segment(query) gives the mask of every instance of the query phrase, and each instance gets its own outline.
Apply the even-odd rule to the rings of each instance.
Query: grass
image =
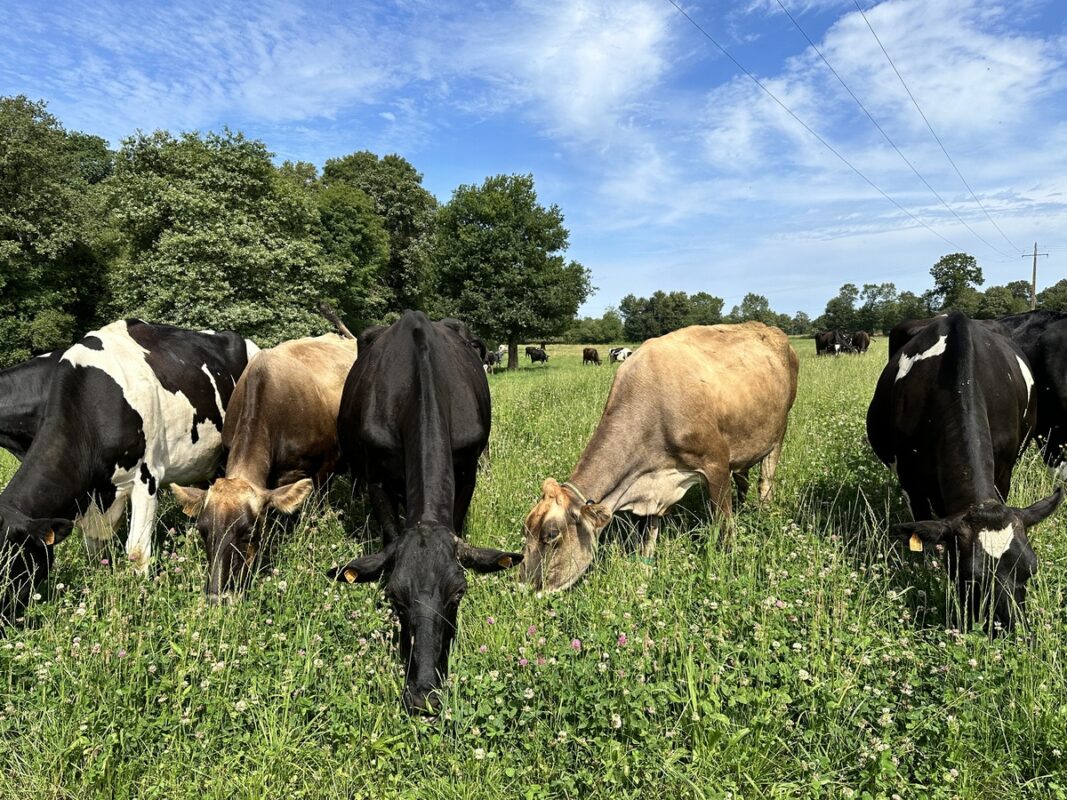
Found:
[[[614,522],[590,574],[570,592],[540,598],[522,588],[511,574],[473,577],[464,603],[443,716],[435,722],[409,718],[399,704],[402,677],[389,608],[376,587],[333,584],[322,575],[331,564],[374,546],[363,505],[348,502],[343,479],[285,535],[273,565],[236,608],[207,608],[201,599],[204,576],[199,538],[172,505],[163,511],[157,571],[150,581],[138,580],[116,552],[107,566],[89,562],[77,535],[62,545],[47,597],[32,606],[28,625],[0,639],[0,798],[137,798],[624,797],[1063,797],[1067,792],[1067,671],[1064,667],[1067,516],[1061,510],[1032,537],[1042,568],[1030,594],[1034,638],[989,638],[949,630],[943,569],[932,554],[916,557],[887,542],[885,524],[907,518],[895,484],[864,443],[864,413],[886,353],[881,339],[867,356],[815,359],[811,340],[797,340],[802,375],[773,502],[741,509],[734,550],[720,552],[696,491],[669,518],[651,569],[632,558],[632,520]],[[520,548],[521,522],[547,475],[565,479],[597,422],[615,368],[581,367],[581,348],[557,346],[550,364],[492,376],[494,425],[491,448],[472,506],[467,537],[478,544]],[[1017,468],[1012,503],[1025,505],[1053,490],[1052,480],[1031,451]],[[0,483],[17,465],[0,453]]]

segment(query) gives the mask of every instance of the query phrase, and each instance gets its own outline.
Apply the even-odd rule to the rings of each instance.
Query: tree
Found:
[[[689,296],[688,301],[689,309],[685,319],[685,325],[712,325],[721,323],[724,304],[723,299],[702,291]]]
[[[114,315],[140,315],[148,320],[190,326],[235,329],[267,345],[324,328],[314,305],[323,298],[343,308],[362,276],[363,265],[345,260],[357,253],[350,230],[340,223],[322,228],[314,194],[278,173],[264,144],[227,130],[222,134],[184,134],[177,139],[165,132],[139,134],[124,141],[116,162],[115,174],[107,181],[120,253],[108,273]],[[336,208],[328,195],[324,206],[327,216]],[[337,250],[324,256],[323,243]]]
[[[847,283],[840,288],[838,295],[827,302],[821,323],[825,329],[833,330],[852,331],[857,329],[857,315],[855,305],[860,295],[859,289],[853,283]]]
[[[955,253],[942,256],[929,272],[934,279],[934,287],[932,291],[932,297],[941,310],[956,308],[964,297],[966,288],[975,289],[983,282],[982,272],[974,257],[964,253]]]
[[[797,311],[793,318],[787,324],[783,329],[787,334],[794,335],[808,335],[814,331],[814,324],[807,313],[803,311]]]
[[[510,370],[518,366],[518,342],[523,338],[555,335],[566,327],[591,291],[588,271],[579,262],[565,260],[569,234],[563,223],[563,214],[555,204],[547,208],[538,203],[532,175],[499,175],[487,178],[481,186],[463,185],[454,190],[451,200],[438,213],[434,251],[444,309],[459,316],[485,337],[508,342]]]
[[[1039,309],[1064,312],[1067,313],[1067,279],[1062,279],[1038,293],[1037,300],[1037,304]]]
[[[983,292],[978,295],[977,308],[973,317],[981,319],[992,319],[1025,311],[1030,307],[1027,299],[1019,298],[1009,286],[995,286],[989,287]],[[1027,284],[1027,294],[1029,289]]]
[[[575,321],[562,337],[565,342],[575,344],[604,344],[622,342],[624,335],[622,318],[614,308],[609,307],[600,318],[585,317]]]
[[[31,352],[47,350],[70,343],[76,332],[91,326],[102,291],[101,268],[93,242],[99,218],[97,183],[109,170],[110,156],[102,139],[65,131],[56,118],[47,112],[45,104],[22,96],[0,98],[0,367],[29,357]]]
[[[769,325],[778,325],[780,316],[770,309],[769,300],[764,296],[753,293],[747,293],[739,306],[734,306],[729,315],[732,322],[759,321]]]
[[[438,202],[422,185],[422,175],[405,159],[398,155],[387,155],[381,158],[369,151],[360,151],[341,158],[327,160],[323,170],[322,182],[326,187],[344,183],[357,187],[373,200],[376,211],[389,238],[389,255],[384,277],[390,293],[389,304],[391,310],[397,312],[409,308],[426,310],[434,304],[435,294],[431,254],[434,218]]]

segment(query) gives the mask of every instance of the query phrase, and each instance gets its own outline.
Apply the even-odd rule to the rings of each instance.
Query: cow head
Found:
[[[524,523],[525,539],[521,579],[544,591],[554,591],[570,588],[588,568],[595,554],[600,534],[612,516],[602,504],[583,501],[571,488],[562,486],[555,479],[549,478],[542,483],[542,498],[529,512]]]
[[[256,486],[243,479],[219,478],[208,490],[175,485],[171,487],[185,514],[196,519],[208,560],[208,577],[205,589],[209,603],[232,602],[236,593],[248,583],[262,540],[262,526],[257,524],[268,506],[287,514],[293,513],[304,501],[312,490],[312,480],[305,479],[271,490]]]
[[[437,692],[441,681],[447,676],[450,647],[456,632],[458,607],[467,589],[466,568],[482,573],[496,572],[517,565],[522,559],[522,555],[489,548],[473,547],[457,537],[447,526],[430,523],[407,529],[379,553],[354,559],[344,566],[330,570],[329,575],[340,582],[357,583],[378,581],[385,574],[384,590],[400,622],[400,650],[406,667],[403,700],[405,708],[411,713],[439,711],[441,702]]]
[[[35,590],[47,579],[52,560],[53,546],[67,537],[73,529],[72,521],[64,519],[40,518],[29,518],[14,509],[6,508],[0,511],[0,623],[12,621],[21,615]]]
[[[985,503],[944,519],[894,525],[890,533],[908,540],[912,550],[918,551],[942,543],[946,545],[949,575],[955,581],[967,622],[983,619],[988,615],[1005,630],[1011,630],[1018,621],[1025,621],[1026,584],[1037,571],[1037,560],[1027,538],[1027,531],[1050,515],[1061,502],[1063,490],[1059,487],[1052,495],[1026,508],[1013,508],[1000,503]]]

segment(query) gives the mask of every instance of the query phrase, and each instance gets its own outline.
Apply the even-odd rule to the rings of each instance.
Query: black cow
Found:
[[[870,335],[865,331],[857,331],[851,334],[850,340],[851,352],[862,354],[868,351],[870,343]]]
[[[19,460],[23,459],[31,444],[39,426],[55,368],[63,352],[59,350],[32,358],[22,363],[0,372],[0,446],[8,450]]]
[[[484,370],[487,373],[492,374],[497,366],[501,363],[502,357],[499,351],[488,350],[483,362]]]
[[[543,363],[546,367],[549,356],[543,348],[528,348],[528,353],[532,364],[539,363]]]
[[[467,586],[464,567],[490,573],[519,564],[522,554],[472,547],[459,538],[475,486],[478,459],[489,440],[491,412],[488,384],[466,325],[453,319],[433,323],[420,312],[406,311],[394,325],[369,329],[359,337],[359,356],[348,377],[342,395],[337,428],[342,452],[356,479],[367,486],[372,506],[383,528],[383,551],[356,559],[329,572],[334,579],[350,582],[376,581],[385,573],[385,591],[401,623],[400,649],[406,668],[403,703],[410,712],[440,709],[437,688],[447,673],[450,644],[455,636],[457,609]],[[399,530],[399,507],[404,507],[404,530]]]
[[[1046,464],[1063,480],[1067,480],[1067,314],[1050,311],[1033,311],[1027,313],[1003,317],[996,321],[1007,329],[1011,337],[1027,357],[1033,374],[1036,403],[1036,418],[1034,438],[1041,450]]]
[[[601,364],[599,354],[596,348],[587,347],[583,349],[583,366],[590,363],[600,367]]]
[[[45,580],[52,560],[52,546],[70,532],[76,516],[92,551],[108,540],[124,514],[127,497],[132,503],[126,551],[141,573],[147,574],[160,487],[176,482],[191,483],[212,477],[222,454],[223,413],[236,381],[257,346],[233,333],[207,333],[131,320],[113,323],[89,334],[63,353],[56,365],[40,425],[22,465],[0,496],[0,557],[1,615],[16,616],[35,587]]]
[[[837,355],[843,352],[848,352],[851,346],[844,334],[839,330],[826,331],[815,333],[816,355]]]
[[[896,472],[916,522],[893,526],[892,534],[908,539],[913,550],[944,543],[947,552],[949,575],[956,581],[966,621],[983,618],[983,607],[1007,630],[1024,611],[1027,580],[1037,571],[1037,561],[1027,539],[1027,530],[1051,514],[1062,499],[1062,490],[1024,509],[1006,506],[1014,463],[1030,435],[1035,416],[1030,374],[1023,353],[1007,338],[957,312],[930,321],[898,349],[881,374],[867,414],[867,435],[877,457]]]

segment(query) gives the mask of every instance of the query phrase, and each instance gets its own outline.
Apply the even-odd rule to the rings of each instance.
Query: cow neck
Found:
[[[623,505],[625,494],[635,477],[641,470],[639,447],[635,446],[635,436],[626,421],[606,409],[601,421],[567,481],[584,494],[587,501],[602,504],[612,515]],[[612,398],[607,401],[610,407]]]
[[[455,498],[455,480],[449,419],[445,410],[448,406],[447,381],[436,381],[432,353],[424,331],[419,327],[413,331],[416,353],[414,379],[416,386],[414,401],[408,404],[408,417],[402,427],[404,453],[406,496],[406,528],[422,523],[436,522],[451,527],[453,523],[453,510]]]
[[[56,437],[51,431],[41,430],[27,454],[24,464],[15,474],[0,495],[0,505],[14,508],[30,518],[52,517],[74,519],[83,509],[78,506],[88,501],[88,494],[92,488],[92,477],[88,465],[88,455],[77,445],[77,437]],[[71,447],[63,447],[64,443],[70,443]]]
[[[267,488],[272,469],[272,446],[269,433],[269,423],[262,419],[256,421],[254,414],[244,414],[234,434],[230,451],[227,457],[225,476],[229,479],[242,479],[255,486]]]

